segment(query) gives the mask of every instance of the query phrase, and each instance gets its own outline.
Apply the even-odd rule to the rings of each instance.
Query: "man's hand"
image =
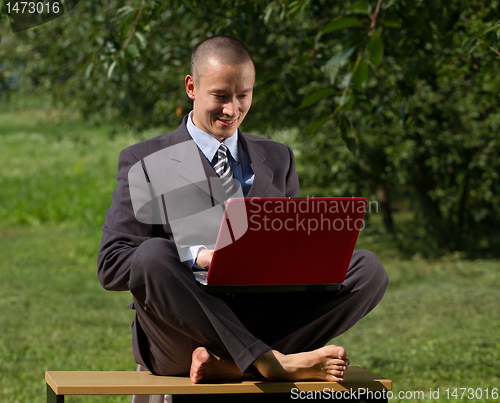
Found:
[[[204,250],[200,250],[196,259],[195,263],[200,267],[208,269],[210,266],[214,251],[215,250],[210,250],[206,249]]]

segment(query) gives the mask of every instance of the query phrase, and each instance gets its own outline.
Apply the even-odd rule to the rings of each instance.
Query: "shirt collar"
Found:
[[[193,124],[192,117],[193,111],[191,111],[187,120],[186,126],[189,133],[201,151],[210,162],[214,159],[215,155],[221,144],[218,140],[196,126]],[[233,159],[237,162],[239,161],[238,148],[238,129],[231,137],[224,140],[222,144],[223,144],[228,148]]]

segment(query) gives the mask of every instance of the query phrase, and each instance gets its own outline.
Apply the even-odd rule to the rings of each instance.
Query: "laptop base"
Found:
[[[300,285],[240,285],[236,286],[234,285],[222,286],[224,285],[216,286],[206,285],[198,283],[201,289],[209,293],[267,293],[300,292],[325,292],[338,291],[340,288],[340,284]]]
[[[207,276],[208,272],[203,270],[204,271],[194,271],[193,273],[199,286],[205,291],[211,293],[266,293],[281,292],[279,293],[288,292],[318,292],[337,291],[341,288],[341,284],[292,284],[270,285],[207,285]]]

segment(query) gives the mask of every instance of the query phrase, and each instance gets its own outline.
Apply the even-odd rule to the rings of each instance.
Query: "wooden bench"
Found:
[[[235,402],[241,403],[248,402],[279,402],[303,400],[310,400],[312,395],[316,399],[334,400],[339,403],[347,394],[354,391],[354,395],[347,396],[346,402],[387,402],[387,394],[392,388],[392,381],[376,375],[360,367],[352,366],[346,373],[344,381],[339,383],[333,382],[306,381],[302,382],[285,382],[262,380],[252,380],[221,383],[193,384],[188,377],[155,376],[148,372],[139,371],[48,371],[44,374],[47,385],[47,403],[64,403],[64,395],[142,395],[167,394],[172,395],[172,403],[195,402],[216,403]]]

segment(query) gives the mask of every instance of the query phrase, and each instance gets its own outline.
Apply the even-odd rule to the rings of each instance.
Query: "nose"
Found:
[[[236,99],[232,99],[230,100],[229,100],[224,104],[223,111],[224,114],[231,117],[235,117],[239,109],[238,105],[238,101]]]

